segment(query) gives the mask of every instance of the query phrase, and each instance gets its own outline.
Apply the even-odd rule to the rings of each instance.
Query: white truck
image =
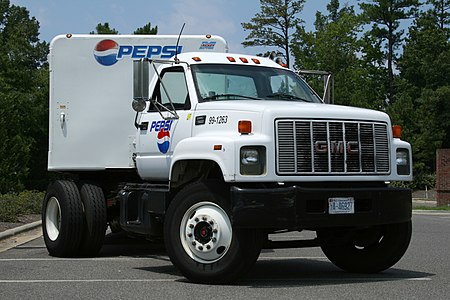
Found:
[[[256,261],[262,248],[320,247],[332,263],[349,272],[373,273],[388,269],[401,258],[407,249],[411,238],[411,190],[390,187],[388,182],[412,180],[411,145],[400,139],[399,127],[392,127],[389,117],[383,112],[327,104],[295,73],[266,58],[229,53],[225,39],[215,36],[178,36],[67,35],[54,38],[50,47],[50,122],[48,170],[62,173],[61,179],[50,183],[43,204],[43,230],[45,242],[50,255],[62,257],[95,256],[102,246],[107,226],[153,240],[163,240],[170,259],[183,275],[194,282],[215,283],[230,282],[243,275]],[[270,240],[268,236],[276,233],[301,230],[316,231],[316,238],[304,240]]]

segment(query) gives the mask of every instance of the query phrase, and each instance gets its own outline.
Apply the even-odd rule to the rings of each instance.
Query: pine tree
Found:
[[[95,31],[91,31],[90,34],[118,34],[118,31],[114,28],[110,28],[110,26],[108,22],[104,22],[106,23],[98,23],[95,29]]]
[[[260,0],[260,5],[261,11],[254,16],[248,23],[242,23],[243,29],[250,32],[242,44],[246,47],[253,46],[267,46],[281,48],[288,66],[290,66],[290,59],[291,45],[293,38],[293,32],[302,21],[297,15],[302,11],[305,0]]]
[[[433,16],[435,18],[438,25],[440,29],[443,29],[450,24],[450,0],[427,0],[427,4],[433,5],[431,6],[433,7],[429,10],[429,14]]]
[[[375,50],[384,44],[386,49],[382,56],[387,65],[387,80],[386,82],[387,98],[391,103],[395,95],[394,86],[394,70],[397,59],[397,52],[403,40],[404,30],[400,28],[400,21],[413,17],[417,11],[419,4],[419,0],[366,0],[359,5],[369,24],[373,24],[371,30],[366,33],[367,37],[366,39]]]
[[[153,27],[151,26],[151,22],[148,23],[142,27],[139,28],[134,31],[134,34],[139,34],[156,35],[158,32],[158,26]]]

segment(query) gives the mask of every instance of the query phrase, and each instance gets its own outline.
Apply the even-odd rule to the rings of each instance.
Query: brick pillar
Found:
[[[436,157],[436,178],[437,202],[437,206],[446,206],[450,205],[450,149],[438,149]]]

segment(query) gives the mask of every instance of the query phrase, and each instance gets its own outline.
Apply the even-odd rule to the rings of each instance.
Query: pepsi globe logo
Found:
[[[98,63],[99,63],[104,66],[109,66],[113,65],[118,61],[117,57],[119,46],[115,41],[108,39],[98,42],[94,50],[94,56]]]
[[[163,129],[165,128],[161,128],[157,135],[157,143],[159,151],[164,154],[168,152],[170,145],[170,132],[165,130]]]

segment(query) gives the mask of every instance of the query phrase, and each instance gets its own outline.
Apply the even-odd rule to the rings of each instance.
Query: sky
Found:
[[[57,35],[70,33],[74,34],[88,33],[94,30],[97,24],[107,22],[121,34],[129,34],[151,21],[152,26],[158,25],[158,34],[178,34],[183,24],[187,23],[183,34],[210,34],[219,35],[227,40],[231,52],[236,52],[248,54],[254,54],[256,50],[251,47],[245,49],[241,44],[249,33],[243,30],[241,23],[250,21],[253,16],[260,11],[260,0],[140,0],[10,0],[10,4],[24,6],[30,11],[30,15],[35,17],[40,22],[40,39],[49,42]],[[326,6],[331,0],[306,0],[305,6],[299,17],[304,20],[307,29],[312,30],[316,12],[319,11],[326,12]],[[356,6],[357,0],[344,0],[340,2]]]

